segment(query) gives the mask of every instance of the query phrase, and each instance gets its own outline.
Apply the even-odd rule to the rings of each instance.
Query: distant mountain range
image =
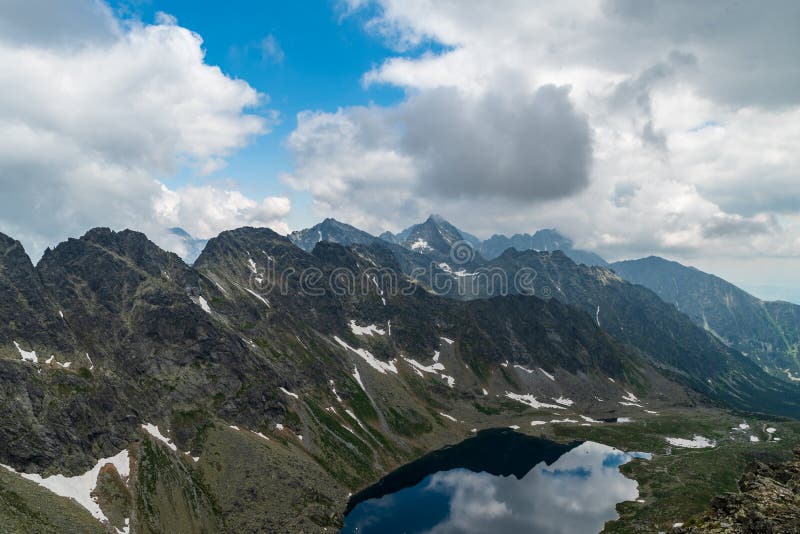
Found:
[[[291,234],[290,239],[306,250],[312,250],[319,238],[345,245],[374,245],[382,240],[401,246],[405,251],[394,248],[394,256],[403,256],[406,273],[413,267],[420,269],[431,259],[451,272],[460,272],[450,293],[453,297],[472,298],[489,296],[484,288],[478,287],[464,294],[464,273],[479,268],[501,268],[510,273],[516,272],[523,264],[512,265],[519,256],[509,252],[542,251],[561,251],[577,264],[611,268],[626,280],[653,290],[663,301],[674,305],[697,325],[709,331],[725,344],[743,353],[765,370],[785,380],[800,380],[800,359],[797,354],[800,343],[800,306],[784,302],[764,302],[718,277],[657,257],[618,262],[610,264],[593,252],[575,249],[571,240],[553,229],[539,230],[533,234],[495,235],[484,241],[462,231],[439,216],[433,215],[424,222],[413,226],[397,234],[385,233],[379,238],[330,218],[311,229]],[[454,264],[449,254],[455,242],[468,242],[474,249],[468,268]]]
[[[372,244],[378,239],[401,246],[412,251],[435,255],[441,259],[446,259],[454,243],[463,241],[473,247],[475,253],[488,260],[496,258],[509,248],[520,250],[552,251],[560,250],[578,264],[608,266],[607,262],[595,253],[574,248],[573,241],[553,229],[540,230],[533,234],[515,234],[511,238],[497,233],[485,241],[459,229],[438,215],[431,215],[426,221],[412,226],[396,234],[387,231],[376,237],[354,227],[329,218],[311,228],[294,232],[289,235],[290,240],[305,250],[310,251],[318,241],[328,241],[345,245],[360,244]]]
[[[511,238],[504,235],[496,234],[480,244],[479,249],[482,255],[488,259],[492,259],[499,256],[509,248],[513,248],[519,251],[531,250],[548,252],[558,250],[562,251],[576,263],[592,266],[608,266],[607,262],[598,255],[592,252],[574,248],[572,240],[564,236],[554,229],[545,229],[536,231],[533,235],[527,234],[514,234]]]

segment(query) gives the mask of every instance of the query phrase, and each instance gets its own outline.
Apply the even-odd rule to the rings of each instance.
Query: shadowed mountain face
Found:
[[[612,271],[601,266],[578,265],[562,248],[574,252],[571,241],[552,230],[543,230],[528,238],[517,236],[519,247],[541,247],[554,252],[509,248],[500,255],[487,261],[476,251],[472,252],[467,262],[462,264],[451,254],[445,254],[460,235],[457,229],[439,217],[431,216],[426,222],[412,227],[393,237],[397,244],[375,242],[359,247],[360,253],[381,264],[385,264],[387,250],[394,258],[397,268],[437,294],[459,300],[466,300],[518,293],[533,294],[544,299],[556,299],[581,309],[595,319],[596,324],[620,341],[640,350],[678,380],[699,392],[742,409],[792,414],[799,408],[794,387],[776,383],[763,371],[761,362],[754,363],[737,351],[747,348],[740,345],[731,345],[698,327],[695,318],[686,316],[648,289],[626,282]],[[781,321],[792,326],[794,309],[778,305]],[[520,274],[526,274],[528,287],[520,288],[517,282]]]
[[[342,245],[322,240],[308,252],[267,228],[241,228],[211,239],[192,267],[153,244],[141,233],[98,228],[47,251],[35,268],[17,241],[0,235],[0,410],[0,463],[23,472],[75,475],[87,472],[97,461],[130,450],[135,467],[133,480],[110,479],[125,498],[106,517],[128,518],[134,531],[170,531],[177,524],[225,524],[228,530],[308,531],[339,526],[348,495],[394,467],[465,433],[465,427],[507,425],[507,418],[525,412],[605,418],[644,413],[644,405],[690,407],[707,402],[798,417],[798,391],[790,384],[777,383],[749,360],[725,346],[649,290],[626,282],[607,269],[574,264],[563,252],[508,251],[488,263],[477,255],[456,270],[435,256],[383,241]],[[514,281],[519,273],[534,273],[533,282],[497,295],[488,284],[472,283],[480,269],[491,269]],[[457,236],[434,219],[416,234],[447,241]],[[438,274],[453,282],[443,294],[436,294]],[[250,471],[274,474],[268,484]],[[435,269],[420,277],[413,271],[426,265]]]
[[[646,288],[626,282],[612,271],[604,268],[577,265],[561,253],[518,252],[510,250],[490,263],[490,268],[498,268],[510,275],[525,268],[536,274],[532,284],[533,293],[543,297],[557,299],[582,309],[593,316],[600,327],[620,341],[634,346],[661,365],[678,380],[701,392],[728,404],[747,410],[768,411],[776,410],[787,415],[797,411],[796,387],[779,383],[742,354],[726,346],[709,333],[698,327],[685,315]]]
[[[698,325],[712,333],[727,345],[747,355],[762,368],[785,379],[793,377],[800,379],[800,362],[797,357],[800,344],[800,306],[785,302],[764,302],[720,278],[681,264],[656,257],[642,259],[613,263],[612,268],[628,281],[649,288],[665,301],[673,305]]]
[[[466,301],[438,297],[413,280],[403,279],[407,291],[393,291],[375,269],[401,270],[427,257],[388,242],[348,247],[321,241],[308,253],[269,229],[240,228],[211,239],[192,268],[139,233],[98,228],[47,251],[35,268],[17,242],[2,235],[0,362],[0,463],[21,471],[72,476],[87,472],[98,458],[109,458],[129,448],[136,466],[134,482],[115,481],[129,506],[107,517],[129,518],[137,531],[166,531],[178,516],[189,522],[219,521],[234,529],[304,530],[339,525],[347,494],[450,436],[461,435],[465,429],[440,414],[453,411],[497,421],[531,407],[612,417],[629,408],[595,400],[623,398],[631,391],[658,404],[693,406],[699,398],[668,378],[636,350],[619,343],[597,326],[594,317],[561,301],[518,295]],[[246,469],[273,473],[277,482],[264,485]],[[315,511],[293,512],[311,494],[315,494]],[[152,437],[156,431],[170,441],[168,448]]]

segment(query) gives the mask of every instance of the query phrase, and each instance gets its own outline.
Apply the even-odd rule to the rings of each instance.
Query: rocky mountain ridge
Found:
[[[348,495],[410,458],[471,434],[470,429],[509,425],[521,417],[553,417],[614,421],[619,417],[656,417],[656,408],[728,402],[776,413],[796,414],[797,398],[791,389],[778,389],[761,404],[747,392],[750,385],[769,390],[732,352],[650,292],[624,282],[607,269],[575,265],[565,254],[509,251],[494,265],[508,274],[531,267],[559,294],[545,299],[520,292],[488,298],[447,298],[405,272],[430,257],[383,241],[345,246],[321,241],[309,253],[267,228],[239,228],[212,238],[191,268],[137,232],[98,228],[49,250],[34,268],[18,241],[2,236],[0,262],[0,405],[7,416],[0,423],[0,463],[18,501],[28,506],[0,507],[0,524],[24,524],[48,531],[58,520],[32,513],[23,495],[38,494],[30,479],[44,484],[49,476],[92,477],[95,468],[105,474],[89,486],[101,507],[85,523],[141,532],[175,531],[176,525],[216,525],[212,530],[319,531],[340,526]],[[725,393],[737,388],[738,397],[719,395],[694,374],[709,368]],[[108,468],[105,460],[125,453],[130,468]],[[387,270],[397,273],[405,291],[396,291],[381,274]],[[661,323],[658,336],[641,319]],[[256,473],[272,473],[268,482]]]
[[[709,331],[727,345],[747,355],[758,365],[783,380],[800,381],[800,359],[797,352],[800,347],[800,306],[785,302],[765,302],[749,294],[719,277],[656,256],[641,259],[612,263],[612,269],[630,282],[647,287],[687,316],[696,324]]]
[[[589,315],[560,302],[521,295],[463,302],[434,295],[409,279],[411,292],[395,295],[375,276],[376,258],[396,266],[395,256],[386,248],[366,250],[319,242],[310,254],[268,229],[242,228],[212,238],[192,268],[152,243],[141,233],[98,228],[47,251],[35,268],[17,242],[3,235],[0,274],[3,303],[0,354],[0,405],[6,415],[0,424],[0,462],[9,474],[21,473],[44,484],[49,477],[85,478],[98,469],[107,475],[106,490],[92,482],[96,496],[106,491],[108,501],[95,516],[120,530],[127,526],[137,532],[167,532],[177,524],[219,525],[219,529],[313,530],[340,525],[347,495],[402,462],[455,437],[468,435],[470,426],[498,425],[525,410],[576,411],[607,418],[635,408],[595,400],[635,395],[654,403],[694,405],[700,399],[660,374],[652,364],[599,329]],[[56,520],[3,506],[0,524],[29,524],[47,531]],[[340,291],[333,285],[315,286],[304,272],[328,281],[345,269],[365,291]],[[257,465],[285,481],[267,486],[247,473]],[[125,452],[130,471],[106,468],[103,462]],[[11,479],[19,497],[33,491],[23,479]]]

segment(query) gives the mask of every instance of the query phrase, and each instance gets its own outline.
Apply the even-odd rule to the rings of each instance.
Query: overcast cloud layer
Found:
[[[374,231],[400,228],[430,212],[441,213],[466,229],[485,237],[495,231],[516,232],[557,225],[580,244],[612,257],[657,253],[687,257],[764,255],[794,257],[800,255],[800,119],[799,4],[789,1],[768,3],[617,1],[531,3],[474,1],[467,10],[460,1],[380,0],[378,14],[364,28],[395,47],[397,55],[363,75],[364,85],[385,84],[406,89],[407,99],[394,107],[344,108],[332,113],[304,112],[288,144],[296,159],[296,171],[283,178],[291,185],[312,192],[320,216],[334,214]],[[414,47],[431,40],[445,46],[442,53],[413,54]],[[370,2],[351,0],[344,10],[354,13]]]
[[[209,185],[170,189],[167,177],[187,165],[201,175],[224,167],[227,158],[254,136],[269,131],[270,112],[252,113],[247,110],[262,108],[267,99],[243,81],[230,79],[216,67],[205,64],[201,37],[178,25],[169,15],[160,15],[156,25],[131,24],[123,26],[103,3],[90,0],[71,2],[68,9],[58,2],[12,0],[0,9],[0,129],[0,231],[22,240],[34,259],[48,246],[68,237],[81,235],[92,226],[130,227],[143,230],[167,247],[176,248],[164,229],[179,225],[198,237],[210,237],[227,228],[246,224],[269,225],[286,230],[281,220],[290,210],[288,198],[248,199],[239,192]]]

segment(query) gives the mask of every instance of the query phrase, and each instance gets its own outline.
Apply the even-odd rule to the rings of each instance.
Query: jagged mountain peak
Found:
[[[441,216],[432,214],[423,222],[412,226],[395,236],[396,241],[404,247],[413,251],[436,256],[444,258],[449,255],[454,244],[461,241],[468,240],[475,248],[475,244],[478,240],[472,236],[464,233]]]
[[[242,238],[257,239],[266,239],[272,241],[278,241],[289,242],[288,237],[282,235],[267,227],[257,227],[245,226],[221,232],[215,239],[233,238],[236,239]]]
[[[533,235],[525,233],[517,233],[510,237],[502,234],[495,234],[480,245],[479,249],[481,254],[488,259],[496,258],[509,248],[520,250],[553,251],[560,250],[576,263],[582,263],[590,266],[594,265],[608,267],[608,263],[598,255],[593,252],[574,248],[574,242],[554,228],[537,230]]]
[[[573,241],[559,232],[559,231],[553,228],[549,228],[545,229],[540,229],[533,234],[532,239],[533,248],[546,251],[572,249],[574,245]]]
[[[175,254],[162,249],[148,238],[144,233],[128,229],[116,231],[103,227],[98,227],[88,231],[78,239],[71,238],[58,244],[55,248],[46,250],[36,268],[41,273],[45,272],[51,274],[83,264],[80,268],[88,274],[93,270],[91,261],[101,262],[105,265],[115,265],[125,263],[151,275],[160,275],[164,272],[183,270],[186,266],[181,258]],[[98,270],[96,264],[93,269]]]
[[[0,232],[0,250],[5,251],[15,246],[15,245],[19,245],[19,241],[18,241],[7,235]]]
[[[195,262],[195,266],[201,266],[231,253],[245,255],[258,253],[263,255],[267,251],[290,248],[302,252],[295,247],[287,236],[283,236],[268,228],[242,227],[236,229],[224,231],[214,238],[209,239],[203,251]]]
[[[0,233],[0,269],[17,269],[21,267],[32,270],[33,266],[30,259],[21,242],[10,237],[4,234]]]
[[[347,246],[354,244],[370,244],[379,241],[378,238],[353,226],[330,217],[325,219],[320,223],[309,228],[293,232],[287,237],[297,246],[308,252],[314,249],[317,243],[324,241],[332,242]]]

